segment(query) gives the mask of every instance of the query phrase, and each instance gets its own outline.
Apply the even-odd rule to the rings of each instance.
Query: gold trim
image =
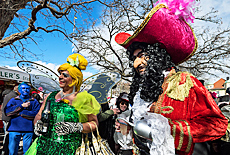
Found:
[[[188,144],[185,152],[188,153],[190,151],[192,143],[192,136],[190,131],[190,127],[187,121],[183,120],[182,120],[186,125],[187,127],[189,138]]]
[[[177,65],[182,63],[189,59],[189,58],[193,56],[196,51],[198,47],[197,37],[196,37],[194,32],[191,26],[185,21],[184,21],[190,28],[193,34],[195,42],[195,46],[194,47],[193,52],[184,59],[178,63],[174,65]]]
[[[173,124],[173,127],[172,132],[173,130],[172,136],[174,137],[174,141],[175,141],[176,131],[176,126],[169,117],[168,119],[171,124]]]
[[[161,111],[163,101],[164,99],[165,94],[167,93],[166,90],[168,86],[168,82],[166,82],[164,81],[162,85],[163,92],[159,97],[156,103],[156,107],[154,113],[156,113],[160,114],[162,110]]]
[[[144,20],[141,24],[135,31],[134,33],[121,44],[119,45],[123,46],[127,45],[130,41],[136,37],[147,24],[149,20],[150,20],[154,13],[158,11],[161,8],[165,8],[169,9],[168,7],[163,4],[158,4],[157,6],[152,9]],[[192,53],[187,56],[186,58],[179,62],[180,63],[174,64],[176,65],[180,64],[184,62],[188,59],[193,56],[196,51],[198,47],[198,44],[197,37],[196,37],[194,32],[191,26],[184,20],[183,20],[190,28],[193,34],[195,42],[194,48]]]
[[[180,122],[176,120],[177,121],[174,121],[178,123],[181,130],[180,133],[179,146],[178,144],[177,150],[180,150],[182,146],[183,142],[184,134],[183,127],[181,123],[182,122]]]
[[[119,45],[124,46],[129,43],[129,41],[135,38],[139,33],[147,24],[148,22],[151,18],[155,12],[156,12],[161,8],[168,8],[163,4],[159,4],[151,10],[148,14],[147,16],[141,24],[135,31],[133,34],[133,35],[126,39],[126,41]]]
[[[161,113],[165,114],[169,114],[173,112],[174,108],[171,106],[165,106],[161,108]],[[165,109],[171,109],[168,111],[162,111]]]
[[[96,90],[94,91],[87,92],[91,94],[92,93],[98,93],[100,96],[96,98],[100,98],[102,95],[103,94],[99,91]]]
[[[186,72],[179,72],[175,74],[168,78],[168,84],[169,82],[167,89],[167,96],[171,98],[177,100],[182,101],[186,100],[184,99],[189,96],[190,89],[194,86],[192,81],[190,77],[191,76],[193,76],[190,73]],[[181,76],[182,74],[186,74],[186,79],[185,83],[181,84],[180,85],[181,80]]]
[[[159,97],[156,103],[156,107],[155,108],[154,113],[156,113],[160,114],[161,112],[161,107],[164,97],[165,93],[162,93]]]

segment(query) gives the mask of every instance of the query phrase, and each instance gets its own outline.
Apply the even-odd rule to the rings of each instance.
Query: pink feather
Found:
[[[178,16],[178,18],[183,19],[187,22],[192,22],[193,24],[193,21],[195,18],[193,15],[194,12],[195,0],[160,0],[155,3],[155,7],[158,4],[163,4],[167,6],[170,10],[170,14],[174,14]]]

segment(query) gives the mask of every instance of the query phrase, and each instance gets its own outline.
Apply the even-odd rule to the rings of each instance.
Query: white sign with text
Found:
[[[0,79],[6,79],[20,81],[29,82],[29,74],[25,73],[26,72],[21,72],[19,71],[6,68],[1,68],[0,66]]]

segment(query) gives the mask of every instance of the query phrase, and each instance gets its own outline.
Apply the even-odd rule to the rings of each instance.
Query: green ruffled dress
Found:
[[[37,138],[33,143],[26,153],[26,155],[71,155],[75,154],[76,149],[81,145],[81,140],[82,136],[81,133],[73,133],[66,135],[57,137],[59,136],[55,133],[54,125],[56,122],[56,118],[60,116],[62,114],[64,114],[64,121],[67,122],[83,122],[81,123],[87,122],[87,115],[90,114],[94,114],[94,115],[98,114],[100,109],[100,105],[92,95],[87,93],[88,92],[84,91],[82,92],[77,94],[77,95],[73,101],[72,100],[72,105],[69,105],[65,99],[60,101],[56,102],[55,97],[58,92],[54,92],[49,95],[48,100],[51,100],[50,110],[51,114],[50,122],[49,126],[48,133]]]

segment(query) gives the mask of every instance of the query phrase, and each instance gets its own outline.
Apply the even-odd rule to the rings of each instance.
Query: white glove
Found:
[[[38,120],[35,125],[34,132],[37,136],[41,136],[42,134],[41,133],[43,130],[43,122],[40,120]]]

